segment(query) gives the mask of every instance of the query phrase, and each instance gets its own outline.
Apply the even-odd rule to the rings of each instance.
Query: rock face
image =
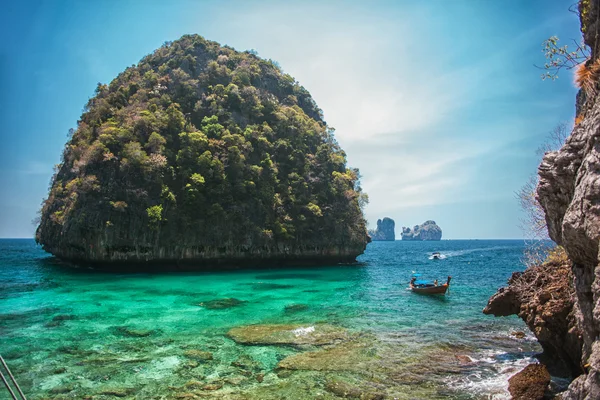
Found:
[[[395,241],[395,223],[393,219],[386,217],[377,221],[377,229],[369,231],[369,235],[373,241]]]
[[[509,391],[513,400],[542,400],[551,379],[551,377],[545,366],[541,364],[530,364],[521,371],[509,379]]]
[[[540,183],[537,190],[538,200],[544,209],[550,235],[553,240],[564,247],[572,263],[573,282],[575,287],[574,308],[582,339],[580,364],[584,371],[570,386],[563,399],[600,399],[600,269],[598,258],[600,239],[600,98],[598,94],[598,74],[591,74],[589,85],[594,89],[581,92],[585,98],[579,105],[577,112],[582,119],[574,128],[565,145],[559,151],[546,154],[539,168]],[[600,0],[580,1],[581,21],[585,42],[593,51],[587,67],[598,62],[598,35],[592,33],[597,31],[599,20]]]
[[[251,52],[239,52],[196,35],[186,35],[177,41],[168,43],[123,72],[108,85],[98,85],[94,98],[90,99],[66,147],[41,212],[41,221],[35,237],[45,250],[63,259],[102,266],[156,263],[165,266],[308,264],[351,262],[364,251],[368,239],[365,222],[360,206],[365,198],[358,184],[358,170],[346,167],[346,155],[337,144],[319,109],[307,91],[273,62],[261,59]]]
[[[564,282],[549,294],[552,298],[554,291],[573,290],[572,309],[560,326],[556,326],[557,332],[568,332],[571,342],[566,344],[574,362],[579,368],[576,378],[562,395],[562,399],[600,399],[600,267],[598,258],[600,239],[600,103],[597,67],[600,54],[598,50],[598,27],[600,23],[600,0],[579,1],[579,13],[581,17],[581,27],[586,45],[592,50],[591,57],[582,68],[593,72],[586,74],[576,102],[578,121],[564,146],[558,151],[547,153],[539,168],[539,184],[537,190],[537,198],[544,210],[550,236],[555,242],[564,247],[570,261],[569,265],[572,276],[572,289],[565,289],[571,282]],[[532,309],[526,317],[531,318]],[[512,303],[507,297],[506,304]]]
[[[402,227],[402,240],[425,241],[423,240],[434,241],[441,240],[442,236],[442,231],[440,227],[432,220],[428,220],[421,225],[415,225],[413,229],[406,227]]]
[[[575,292],[572,282],[571,266],[566,257],[558,257],[542,265],[528,268],[524,273],[514,273],[510,279],[508,287],[500,289],[489,301],[483,312],[497,316],[517,315],[522,318],[537,338],[544,351],[545,358],[551,365],[555,374],[575,377],[582,372],[580,365],[582,342],[574,308]]]

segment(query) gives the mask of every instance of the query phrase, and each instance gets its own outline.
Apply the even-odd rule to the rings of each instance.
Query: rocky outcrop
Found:
[[[556,292],[572,291],[570,298],[572,306],[565,319],[543,328],[556,340],[567,331],[565,346],[574,366],[572,370],[577,377],[570,385],[567,391],[561,394],[561,399],[600,399],[600,265],[599,261],[600,229],[600,107],[598,63],[599,65],[598,28],[600,24],[600,0],[583,0],[578,3],[585,43],[591,50],[591,58],[580,68],[584,73],[578,74],[583,88],[578,94],[576,103],[577,123],[565,144],[560,150],[546,153],[539,168],[539,183],[537,189],[537,199],[544,210],[550,238],[565,249],[570,261],[567,265],[572,279],[560,279],[559,274],[567,275],[565,270],[549,271],[540,271],[546,278],[562,282],[547,294],[553,299]],[[496,295],[503,298],[501,304],[512,304],[511,295],[520,303],[520,315],[527,320],[536,319],[540,314],[544,320],[561,310],[545,309],[546,305],[538,301],[539,306],[523,310],[523,294],[510,294],[510,288]],[[544,336],[534,330],[543,346]],[[568,309],[566,304],[561,313],[566,313]],[[526,302],[535,306],[535,300]]]
[[[563,395],[563,399],[600,399],[600,267],[598,258],[600,239],[600,98],[598,94],[598,74],[590,74],[589,86],[594,89],[585,91],[585,99],[578,107],[577,112],[581,121],[573,130],[565,145],[558,151],[546,154],[539,168],[540,181],[537,190],[537,197],[545,212],[549,232],[552,239],[564,247],[572,263],[573,282],[575,287],[574,310],[582,338],[581,357],[579,362],[583,369],[582,373],[570,386],[567,392]],[[587,63],[588,68],[599,60],[597,28],[599,21],[600,0],[580,1],[580,9],[582,17],[582,30],[586,44],[593,50],[591,58]]]
[[[441,240],[442,234],[442,230],[433,220],[429,220],[420,225],[415,225],[413,229],[406,227],[402,227],[402,240],[426,241],[432,241]]]
[[[551,379],[549,372],[543,364],[530,364],[521,371],[513,376],[509,380],[509,391],[511,394],[513,400],[541,400],[543,399]]]
[[[523,273],[514,273],[510,279],[508,287],[500,289],[489,301],[483,312],[487,314],[498,316],[518,315],[525,321],[529,328],[536,336],[544,351],[544,359],[549,363],[554,374],[575,377],[582,372],[580,365],[581,349],[582,343],[580,330],[578,326],[574,306],[575,291],[572,283],[572,275],[570,269],[570,264],[565,257],[556,256],[550,261],[542,265],[529,268]]]
[[[382,219],[378,219],[377,224],[377,230],[369,230],[369,235],[373,241],[395,241],[395,223],[393,219],[386,217]]]
[[[361,207],[366,198],[358,183],[358,170],[347,167],[345,154],[334,139],[318,107],[308,92],[273,62],[261,59],[251,52],[240,52],[195,35],[185,35],[177,41],[168,42],[134,66],[128,68],[107,85],[99,84],[70,137],[42,208],[36,239],[43,249],[64,260],[104,267],[158,266],[163,268],[286,265],[352,263],[364,250],[369,240]]]

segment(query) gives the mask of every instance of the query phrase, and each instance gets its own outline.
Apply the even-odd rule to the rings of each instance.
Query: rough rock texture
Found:
[[[395,223],[393,219],[386,217],[377,221],[377,229],[369,231],[369,235],[373,241],[395,241]]]
[[[120,74],[108,85],[99,84],[94,95],[85,106],[76,130],[72,131],[42,207],[36,240],[47,251],[62,259],[102,267],[118,265],[119,269],[152,264],[163,268],[324,264],[353,262],[365,249],[368,237],[361,206],[366,198],[359,187],[358,170],[348,168],[344,151],[340,148],[310,94],[274,62],[261,59],[252,52],[241,52],[195,35],[185,35],[177,41],[169,42]]]
[[[325,324],[308,325],[292,324],[265,324],[261,325],[250,325],[233,328],[226,334],[237,343],[249,345],[324,345],[336,343],[348,339],[348,335],[345,329],[331,325]]]
[[[583,117],[580,123],[575,126],[565,145],[559,151],[547,153],[539,168],[540,181],[537,191],[538,199],[545,212],[550,235],[553,240],[564,247],[573,263],[572,269],[576,294],[574,307],[583,341],[580,364],[585,372],[572,382],[567,392],[563,395],[563,399],[600,399],[600,268],[598,259],[600,236],[600,99],[597,94],[598,82],[594,84],[597,93],[587,93],[585,101],[578,107],[577,114]],[[592,56],[589,63],[596,62],[599,56],[598,45],[598,33],[600,0],[580,1],[581,19],[585,42],[592,50]]]
[[[546,154],[539,168],[539,183],[537,189],[537,198],[544,210],[550,236],[555,242],[564,248],[570,260],[574,291],[572,309],[562,323],[556,319],[556,324],[543,328],[553,335],[552,331],[567,333],[566,351],[579,370],[567,391],[561,394],[561,399],[600,399],[600,267],[599,263],[600,223],[600,99],[598,95],[598,73],[590,73],[586,91],[580,90],[576,103],[578,121],[566,143],[560,150]],[[578,3],[585,43],[593,50],[586,68],[597,62],[600,54],[598,28],[600,24],[600,0],[583,0]],[[497,299],[490,302],[506,306],[506,312],[515,305],[514,300],[520,305],[520,313],[527,321],[541,314],[544,319],[544,305],[539,309],[522,310],[522,297],[509,288],[496,295]],[[558,279],[562,271],[540,271],[550,279]],[[548,293],[552,297],[557,291],[565,292],[568,282],[563,282],[562,286]],[[548,316],[554,318],[552,310],[547,310]],[[567,312],[566,304],[562,312]]]
[[[521,371],[513,376],[509,380],[509,391],[511,394],[513,400],[539,400],[543,399],[551,378],[549,372],[543,364],[530,364]]]
[[[572,277],[568,260],[560,259],[537,266],[529,268],[523,273],[514,273],[510,279],[508,287],[500,289],[489,301],[483,312],[497,316],[506,316],[516,314],[524,320],[530,329],[536,336],[544,351],[544,358],[554,365],[553,373],[575,377],[581,373],[581,368],[579,364],[581,356],[582,334],[577,323],[574,307],[574,289],[571,283]]]
[[[431,240],[441,240],[442,236],[442,231],[440,227],[432,220],[428,220],[421,225],[415,225],[413,229],[406,227],[402,227],[402,240],[414,240],[418,241]]]

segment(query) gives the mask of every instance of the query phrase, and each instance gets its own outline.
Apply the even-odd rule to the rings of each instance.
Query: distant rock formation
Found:
[[[388,217],[386,217],[377,221],[377,230],[369,230],[369,235],[373,241],[395,241],[395,224],[394,220]]]
[[[442,235],[442,231],[440,227],[432,220],[428,220],[421,225],[415,225],[413,229],[406,227],[402,227],[402,240],[425,241],[441,240]]]

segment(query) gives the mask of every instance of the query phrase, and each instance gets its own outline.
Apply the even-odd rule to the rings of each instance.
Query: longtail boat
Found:
[[[447,282],[445,284],[439,285],[434,284],[416,280],[416,277],[413,277],[410,282],[410,288],[413,292],[421,294],[445,294],[449,287],[451,279],[451,276],[448,276]]]

